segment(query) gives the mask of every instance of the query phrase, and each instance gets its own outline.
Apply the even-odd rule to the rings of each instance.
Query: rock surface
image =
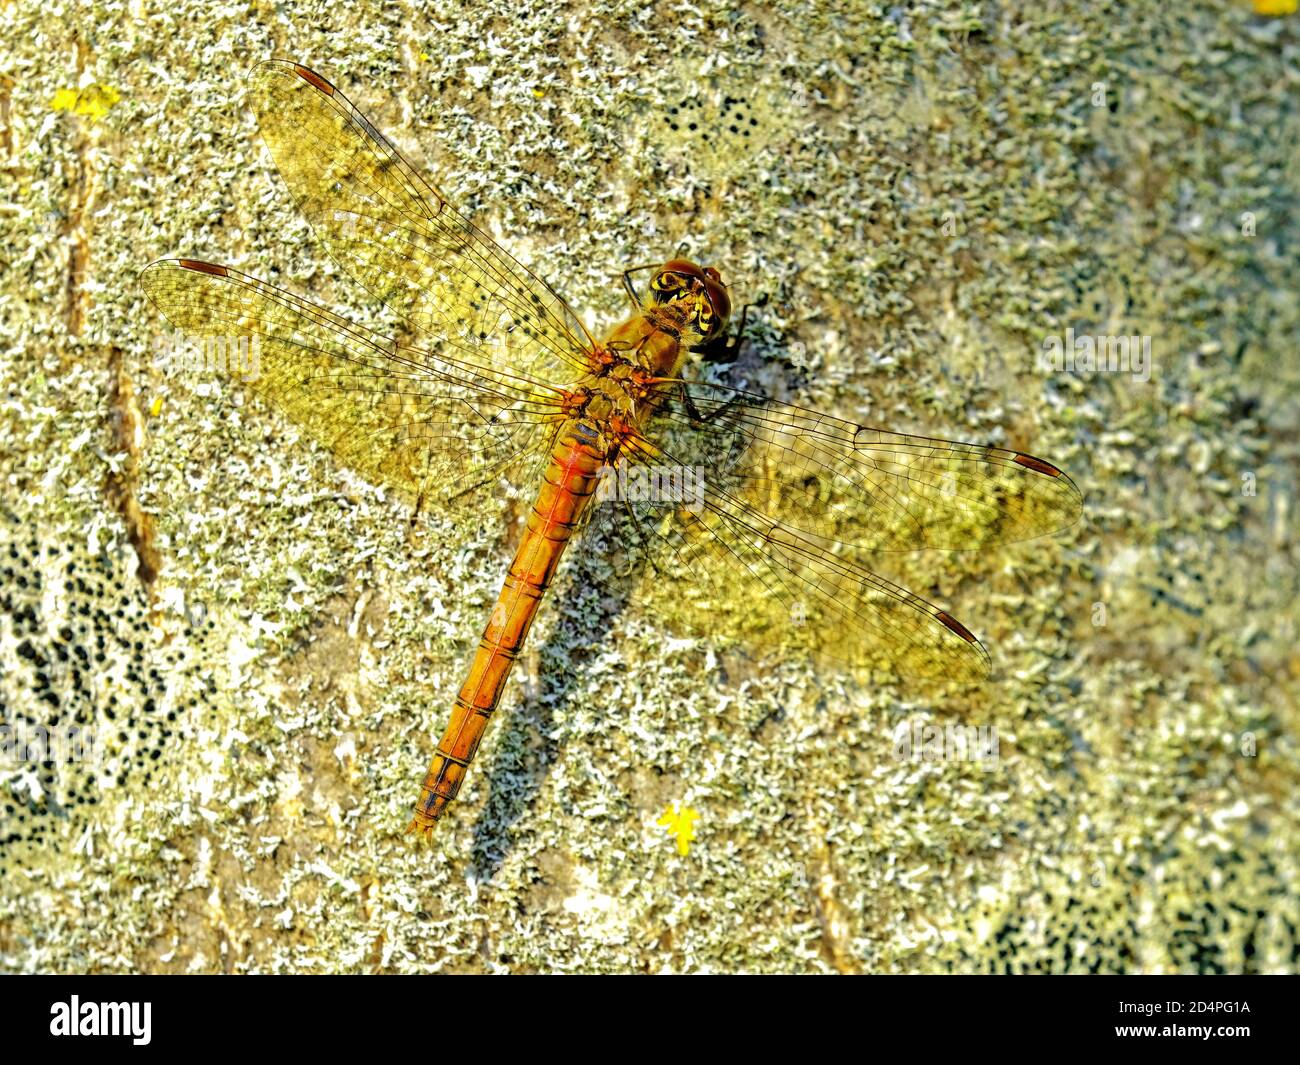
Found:
[[[1300,247],[1295,164],[1298,21],[1254,17],[1246,6],[1135,3],[1118,17],[1093,4],[714,4],[680,12],[637,3],[446,2],[421,15],[383,4],[278,6],[267,24],[244,22],[244,5],[176,3],[147,23],[101,3],[72,9],[23,0],[6,6],[0,65],[0,697],[6,722],[80,721],[96,738],[90,762],[0,765],[0,967],[8,971],[1008,971],[1291,972],[1297,963],[1296,481]],[[373,323],[384,319],[312,242],[240,106],[244,73],[271,55],[297,59],[333,80],[442,188],[599,327],[623,313],[619,271],[687,249],[764,305],[733,380],[884,427],[1025,449],[1067,468],[1088,496],[1084,521],[1057,537],[989,552],[881,557],[882,573],[949,607],[992,647],[998,679],[973,693],[862,682],[717,641],[674,638],[637,597],[599,590],[600,563],[569,559],[465,788],[431,850],[412,847],[400,832],[518,533],[519,502],[421,516],[376,492],[239,390],[155,360],[161,324],[136,284],[146,262],[177,253],[232,264]],[[1074,334],[1151,337],[1150,376],[1043,371],[1043,339]],[[899,735],[955,725],[996,729],[996,761],[900,753]],[[681,846],[659,821],[682,809],[699,815]]]

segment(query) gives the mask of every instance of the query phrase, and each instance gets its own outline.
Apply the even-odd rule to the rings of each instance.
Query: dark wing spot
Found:
[[[1017,453],[1013,459],[1016,463],[1034,471],[1049,476],[1058,477],[1063,474],[1057,467],[1045,461],[1026,454]]]
[[[977,642],[973,634],[962,624],[946,612],[938,611],[935,616],[940,622],[967,642],[973,643]]]
[[[335,90],[331,83],[313,71],[295,64],[293,70],[304,80],[320,91],[329,96],[334,95]]]
[[[229,277],[228,271],[225,267],[195,260],[183,259],[177,261],[181,268],[209,274],[221,277]]]

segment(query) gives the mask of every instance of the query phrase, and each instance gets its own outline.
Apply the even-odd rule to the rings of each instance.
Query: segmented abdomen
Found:
[[[448,726],[436,749],[408,830],[427,832],[457,794],[476,751],[537,610],[581,514],[594,493],[605,457],[593,444],[595,433],[582,423],[573,423],[559,435],[524,533],[478,647],[466,680],[456,699]]]

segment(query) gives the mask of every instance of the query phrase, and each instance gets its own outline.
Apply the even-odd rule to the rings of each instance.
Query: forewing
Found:
[[[1023,453],[997,447],[894,433],[723,386],[693,383],[682,386],[653,430],[666,449],[686,462],[709,467],[715,488],[770,520],[818,539],[865,551],[964,550],[1028,539],[1068,527],[1079,519],[1083,499],[1075,483],[1053,464]]]
[[[559,296],[459,213],[332,84],[310,70],[288,62],[268,61],[255,68],[249,78],[249,99],[270,152],[294,199],[326,249],[347,273],[416,329],[501,368],[557,385],[572,379],[588,367],[584,353],[594,345],[591,337]]]
[[[184,337],[163,338],[180,358],[212,362],[219,349],[202,339],[220,340],[223,359],[247,388],[266,399],[363,477],[387,485],[416,504],[457,495],[520,465],[534,466],[550,425],[561,413],[557,389],[485,363],[405,346],[269,284],[229,268],[190,260],[161,260],[144,269],[141,284],[148,297]]]

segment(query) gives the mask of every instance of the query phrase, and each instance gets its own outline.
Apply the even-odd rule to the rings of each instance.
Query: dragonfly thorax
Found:
[[[639,372],[650,377],[671,377],[677,375],[691,344],[695,342],[698,335],[692,331],[678,313],[652,307],[647,307],[615,328],[606,339],[603,346],[609,361],[602,369],[602,379],[613,381],[622,364],[628,367],[625,390],[636,392],[638,387],[634,374]]]

